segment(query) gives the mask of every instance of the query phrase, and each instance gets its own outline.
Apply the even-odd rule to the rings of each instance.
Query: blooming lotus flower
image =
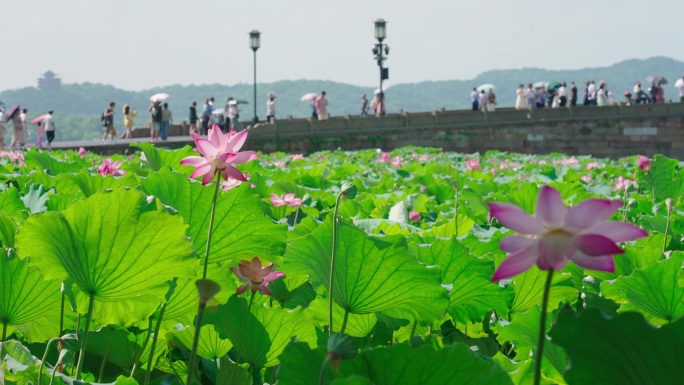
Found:
[[[625,253],[615,243],[634,240],[648,235],[645,231],[631,224],[608,220],[623,204],[619,201],[589,199],[573,207],[566,207],[559,192],[548,186],[543,186],[539,194],[536,205],[535,218],[514,204],[504,203],[489,203],[490,214],[505,226],[521,235],[512,235],[501,240],[500,248],[509,254],[494,274],[492,281],[496,281],[522,273],[536,263],[541,270],[561,270],[570,260],[583,268],[611,272],[615,270],[613,255]]]
[[[630,179],[619,176],[616,180],[615,185],[613,189],[613,191],[619,190],[622,191],[626,190],[631,186],[636,186],[636,182]]]
[[[577,164],[580,162],[573,156],[569,158],[564,158],[561,160],[561,164],[566,165],[572,165]]]
[[[102,175],[106,175],[121,176],[125,175],[125,171],[120,169],[122,162],[120,161],[114,161],[110,158],[105,158],[103,162],[99,167],[97,172]]]
[[[250,261],[242,260],[239,264],[238,268],[231,268],[232,272],[242,281],[247,281],[237,289],[236,294],[239,295],[250,289],[253,295],[257,290],[267,295],[272,295],[267,287],[269,283],[281,277],[285,276],[285,274],[281,272],[273,270],[273,263],[267,266],[262,268],[261,262],[256,256]]]
[[[405,164],[400,156],[396,156],[392,159],[391,164],[396,168],[400,168]]]
[[[305,158],[303,154],[293,154],[291,157],[290,161],[293,162],[299,160],[305,160]]]
[[[283,194],[281,198],[277,194],[272,194],[270,198],[269,198],[275,207],[286,205],[292,207],[296,207],[302,204],[302,199],[296,198],[294,193]]]
[[[383,163],[390,163],[391,161],[391,157],[390,153],[386,152],[383,152],[380,157],[379,156],[378,162]]]
[[[227,177],[229,178],[225,181],[221,181],[220,183],[220,187],[223,191],[227,191],[239,186],[242,184],[242,181],[236,179],[231,177]]]
[[[257,158],[257,154],[250,151],[239,152],[247,137],[248,133],[246,130],[239,133],[232,131],[222,136],[219,126],[215,124],[212,129],[209,129],[208,139],[204,139],[195,133],[191,134],[197,146],[196,150],[203,156],[189,156],[180,161],[180,165],[188,165],[196,168],[191,178],[203,176],[202,183],[204,185],[209,184],[214,178],[217,171],[221,174],[225,181],[230,177],[244,182],[248,179],[233,165],[238,164],[242,164]]]
[[[421,219],[421,214],[414,210],[411,210],[408,215],[411,222],[419,222]]]
[[[649,171],[649,170],[651,166],[651,162],[647,157],[640,155],[637,159],[637,165],[639,169],[645,172]]]
[[[580,177],[580,180],[586,183],[592,183],[596,181],[592,178],[592,177],[588,175],[583,175],[585,176]]]
[[[84,147],[80,147],[78,153],[80,157],[86,157],[88,153],[86,149]]]
[[[466,171],[471,171],[478,170],[481,166],[481,164],[479,159],[470,159],[465,161],[466,167]]]

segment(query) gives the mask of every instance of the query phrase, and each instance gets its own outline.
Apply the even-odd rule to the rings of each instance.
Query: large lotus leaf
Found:
[[[513,277],[513,285],[515,289],[515,296],[511,308],[511,312],[524,312],[542,302],[543,291],[548,272],[539,270],[535,265],[526,272]],[[571,301],[577,297],[578,293],[577,289],[573,285],[571,274],[560,272],[554,272],[549,298],[549,311],[557,309],[562,303]]]
[[[499,364],[502,368],[508,372],[514,384],[519,385],[534,385],[534,361],[528,358],[525,361],[519,362],[514,361],[505,356],[499,351],[492,359]],[[565,384],[565,382],[552,381],[547,379],[545,379],[543,375],[540,382],[541,385],[552,385]]]
[[[431,228],[430,230],[424,232],[422,236],[430,236],[448,238],[453,236],[457,236],[459,237],[467,235],[471,230],[475,223],[472,219],[459,213],[454,219],[450,220],[447,224],[440,226]]]
[[[39,152],[34,150],[26,153],[24,157],[27,168],[32,169],[37,169],[45,172],[49,175],[54,176],[65,173],[77,172],[81,170],[82,166],[72,162],[67,162],[54,157],[48,152]]]
[[[363,351],[351,360],[342,360],[339,371],[334,372],[327,367],[326,384],[330,384],[333,380],[356,376],[366,377],[375,385],[450,385],[454,384],[487,385],[512,384],[508,374],[495,361],[483,359],[478,353],[471,351],[467,345],[456,343],[437,350],[427,344],[415,349],[405,344],[399,344],[388,347],[381,347]],[[278,383],[282,385],[305,385],[318,383],[318,371],[307,369],[321,367],[326,353],[323,348],[312,350],[305,343],[291,343],[281,357]]]
[[[436,239],[429,245],[410,242],[409,248],[419,261],[427,265],[435,265],[441,268],[443,276],[442,282],[450,288],[450,303],[449,312],[455,321],[463,323],[471,322],[476,323],[480,322],[489,311],[495,310],[500,314],[506,314],[510,309],[514,293],[511,287],[504,288],[490,281],[494,273],[494,263],[477,257],[473,255],[453,237],[448,240]]]
[[[655,155],[654,160],[652,161],[650,170],[646,173],[640,171],[637,173],[639,185],[647,191],[655,191],[655,197],[657,202],[662,202],[667,198],[672,198],[675,200],[682,195],[684,195],[684,176],[679,166],[680,162],[676,159],[668,158],[662,155]]]
[[[307,319],[302,310],[289,311],[285,309],[265,307],[259,304],[253,304],[250,308],[246,299],[234,296],[229,299],[228,304],[207,308],[204,320],[205,324],[213,324],[222,338],[229,338],[244,361],[251,365],[261,368],[277,365],[278,357],[292,338],[312,344],[316,344],[316,333],[312,322]]]
[[[108,353],[108,361],[125,370],[129,373],[135,363],[136,356],[138,356],[138,362],[137,369],[141,370],[145,370],[150,356],[152,344],[152,337],[146,345],[145,340],[148,335],[146,331],[136,335],[122,328],[109,326],[88,334],[87,351],[103,357]],[[154,362],[164,353],[166,341],[163,337],[158,337],[154,357]],[[145,345],[145,349],[141,354],[140,350]]]
[[[613,280],[621,276],[630,276],[635,270],[642,269],[663,258],[663,238],[662,234],[656,234],[639,240],[634,244],[628,244],[624,246],[625,254],[614,256],[615,264],[615,271],[611,273],[609,272],[591,271],[587,270],[586,274],[605,280]]]
[[[412,318],[424,321],[441,319],[448,306],[446,290],[440,286],[439,270],[424,267],[409,253],[404,236],[389,236],[382,238],[370,236],[345,220],[340,220],[338,227],[338,241],[336,249],[335,270],[333,289],[333,298],[342,308],[352,313],[362,314],[383,311],[393,311],[391,315],[400,318]],[[299,238],[289,245],[286,252],[284,268],[288,272],[310,276],[315,285],[329,286],[330,268],[332,245],[332,221],[328,220],[309,235]]]
[[[59,326],[61,304],[60,281],[45,279],[38,270],[28,264],[28,261],[16,258],[13,254],[0,256],[0,276],[2,280],[0,296],[0,322],[9,326],[9,332],[13,328],[21,332],[26,340],[33,342],[41,342],[60,335]],[[1,217],[0,222],[6,222],[7,218]]]
[[[344,333],[353,337],[366,337],[371,333],[377,321],[376,313],[364,314],[354,314],[350,313]],[[328,325],[329,321],[329,314],[328,299],[320,297],[310,303],[309,308],[319,325]],[[333,330],[340,331],[344,320],[344,311],[337,303],[333,302]]]
[[[186,325],[193,325],[195,316],[197,312],[199,303],[199,294],[195,283],[202,275],[191,279],[182,278],[175,280],[172,294],[168,300],[163,318],[163,325],[167,330],[171,330],[173,326],[179,323]],[[237,287],[234,275],[231,270],[227,267],[216,264],[209,265],[207,278],[219,284],[221,289],[212,300],[211,304],[219,304],[226,303],[229,297],[234,294]]]
[[[187,365],[186,361],[179,360],[175,361],[170,361],[166,356],[161,356],[159,359],[155,368],[166,373],[175,374],[180,377],[187,377]]]
[[[684,252],[674,252],[668,260],[653,263],[644,269],[634,271],[630,277],[619,277],[612,283],[604,281],[601,285],[601,290],[605,297],[621,305],[619,312],[636,311],[643,313],[653,324],[660,325],[677,320],[684,315],[684,288],[678,285],[678,277],[684,261]]]
[[[144,162],[152,171],[156,172],[167,166],[182,172],[192,170],[192,168],[188,166],[184,166],[180,165],[180,161],[184,158],[190,156],[196,156],[197,154],[190,146],[186,146],[180,149],[171,150],[160,148],[149,142],[140,142],[136,143],[132,143],[131,146],[140,148],[144,155]]]
[[[10,340],[5,342],[3,347],[4,353],[4,367],[0,367],[0,370],[5,370],[0,372],[0,383],[2,383],[2,377],[4,373],[4,384],[10,385],[14,384],[19,385],[30,385],[37,384],[40,370],[40,360],[32,355],[29,349],[23,345],[17,340]],[[44,368],[42,375],[42,382],[46,384],[50,383],[50,373]],[[65,384],[57,377],[52,385],[60,385]]]
[[[530,352],[533,352],[536,360],[536,349],[538,341],[541,310],[537,305],[524,313],[518,313],[514,314],[510,323],[499,325],[497,339],[502,346],[505,342],[512,342],[515,348],[516,356],[524,359],[531,356]],[[544,350],[544,359],[542,362],[542,371],[545,377],[555,383],[564,383],[562,375],[567,365],[567,359],[564,351],[560,346],[554,345],[547,341]],[[546,331],[550,328],[554,316],[550,313],[546,321]]]
[[[18,189],[11,185],[6,191],[0,193],[0,210],[7,216],[19,222],[25,220],[28,216],[28,212],[26,207],[21,199]]]
[[[127,174],[122,177],[103,176],[98,174],[94,176],[85,170],[81,170],[76,174],[65,174],[59,175],[56,179],[56,189],[58,193],[77,194],[81,194],[86,197],[90,197],[100,190],[107,189],[112,189],[122,187],[135,187],[139,185],[139,180],[135,174]]]
[[[196,354],[205,359],[214,360],[222,357],[226,355],[233,345],[230,340],[225,339],[221,339],[215,329],[215,325],[205,325],[200,330],[200,336]],[[193,326],[189,326],[181,330],[174,332],[176,340],[190,350],[193,344],[195,329]]]
[[[219,369],[217,385],[249,385],[253,383],[249,372],[241,367],[232,362],[226,357],[222,357],[219,362]]]
[[[46,202],[48,201],[50,194],[46,191],[44,191],[44,186],[31,184],[28,188],[25,195],[22,196],[21,199],[25,205],[32,214],[43,212],[47,209]]]
[[[31,258],[31,262],[49,279],[65,280],[71,278],[83,296],[94,295],[96,303],[94,316],[100,324],[128,324],[145,319],[155,310],[168,290],[168,281],[176,277],[194,277],[197,271],[198,261],[185,232],[186,228],[180,216],[170,214],[156,201],[148,202],[144,194],[133,190],[120,189],[111,191],[101,191],[89,198],[76,201],[61,213],[52,212],[31,216],[22,226],[17,236],[17,249],[21,258]],[[79,312],[85,314],[82,297]]]
[[[549,333],[552,343],[560,345],[565,349],[570,361],[569,368],[565,374],[565,380],[571,385],[599,384],[610,385],[684,384],[682,349],[684,345],[684,318],[657,329],[645,321],[641,314],[630,312],[620,314],[613,318],[607,317],[596,309],[587,309],[579,314],[565,309],[559,313],[556,323]]]
[[[271,260],[282,255],[285,245],[287,226],[277,225],[265,216],[260,198],[251,191],[248,182],[238,187],[218,195],[211,249],[209,261],[213,263],[243,258],[251,260],[255,256]],[[188,234],[192,239],[196,250],[203,256],[206,246],[208,226],[215,186],[202,186],[199,182],[189,179],[185,175],[165,169],[158,173],[152,173],[141,183],[148,193],[157,197],[165,204],[175,208],[190,226]]]

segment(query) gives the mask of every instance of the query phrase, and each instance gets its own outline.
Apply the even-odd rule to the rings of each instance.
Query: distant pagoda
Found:
[[[38,88],[43,91],[50,91],[59,90],[61,87],[61,80],[56,74],[49,70],[44,73],[42,77],[38,79]]]

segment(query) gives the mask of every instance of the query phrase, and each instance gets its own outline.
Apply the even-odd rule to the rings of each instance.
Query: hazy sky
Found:
[[[380,17],[388,21],[390,83],[406,83],[427,80],[469,79],[486,70],[531,67],[562,69],[605,66],[630,58],[645,58],[662,55],[684,61],[682,45],[684,0],[563,0],[553,1],[531,0],[373,0],[315,1],[307,0],[22,0],[3,5],[0,29],[4,48],[0,70],[0,90],[36,85],[37,77],[50,68],[67,83],[88,81],[109,84],[129,90],[140,90],[162,85],[252,82],[252,53],[248,45],[248,32],[255,28],[262,32],[261,48],[257,53],[259,82],[304,79],[329,80],[374,87],[378,80],[378,69],[370,51],[375,43],[373,21]]]

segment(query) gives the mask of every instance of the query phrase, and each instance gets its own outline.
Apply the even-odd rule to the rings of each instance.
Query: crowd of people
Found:
[[[27,143],[26,139],[30,134],[29,129],[31,125],[36,125],[36,147],[42,148],[47,138],[47,147],[50,147],[55,137],[55,132],[56,128],[53,117],[53,111],[49,110],[47,113],[29,121],[28,109],[18,105],[14,105],[6,109],[5,106],[0,106],[0,147],[4,148],[5,138],[8,123],[12,123],[12,134],[9,149],[24,149]]]

